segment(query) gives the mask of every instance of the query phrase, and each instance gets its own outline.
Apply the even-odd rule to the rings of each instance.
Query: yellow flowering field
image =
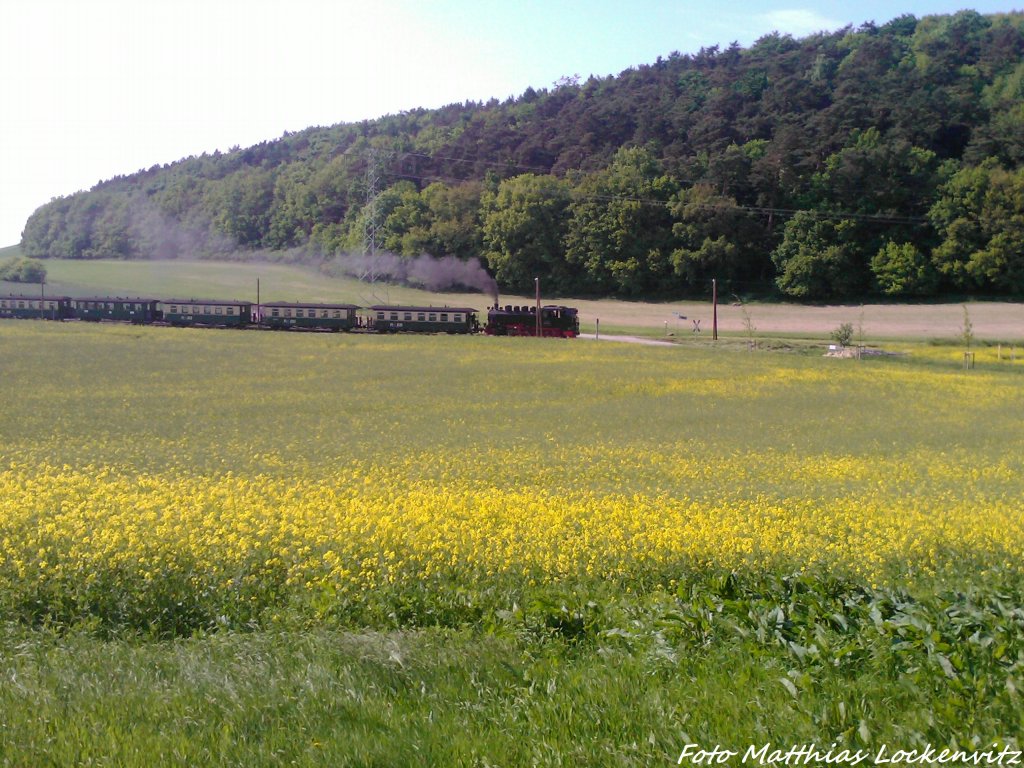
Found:
[[[684,582],[695,574],[740,569],[787,571],[827,569],[873,584],[1024,568],[1024,428],[1021,368],[995,361],[968,372],[933,355],[859,361],[807,356],[675,348],[651,349],[584,342],[432,337],[388,338],[7,322],[0,324],[3,386],[0,457],[0,609],[29,620],[88,621],[177,628],[273,619],[295,611],[307,618],[361,616],[369,605],[428,621],[432,600],[467,608],[497,601],[488,594],[562,582],[613,581],[627,589]]]

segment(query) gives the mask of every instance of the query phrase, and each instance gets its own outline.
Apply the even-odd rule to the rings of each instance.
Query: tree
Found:
[[[40,260],[22,257],[17,257],[0,266],[0,281],[23,283],[33,283],[40,284],[45,282],[47,271],[45,266]]]
[[[796,298],[819,299],[852,296],[864,290],[865,272],[858,249],[851,241],[855,228],[852,221],[824,219],[810,212],[799,212],[787,223],[783,241],[773,253],[772,258],[778,270],[777,285],[785,293]]]
[[[570,192],[568,183],[555,177],[524,174],[501,182],[496,192],[484,194],[482,202],[482,221],[484,258],[502,288],[523,291],[531,290],[535,276],[540,276],[553,281],[555,289],[568,291],[572,286],[572,280],[564,260],[564,241],[567,227]]]
[[[426,207],[426,216],[429,223],[425,236],[424,251],[438,256],[449,255],[465,260],[480,256],[483,249],[481,199],[484,187],[479,182],[466,182],[453,187],[437,181],[423,189],[421,197]]]
[[[938,275],[930,259],[911,243],[899,243],[890,240],[872,259],[871,267],[878,288],[888,296],[930,295],[935,289],[938,282]]]
[[[930,216],[943,241],[933,254],[937,269],[959,288],[978,288],[1008,292],[1020,292],[1024,283],[1024,253],[1021,248],[1024,237],[1024,169],[1006,171],[993,159],[978,167],[961,169],[943,188],[941,197],[932,208]]]
[[[273,172],[248,167],[242,171],[226,178],[215,190],[207,202],[212,220],[217,230],[234,239],[238,246],[254,248],[262,246],[269,229],[271,204],[273,200],[275,177]]]
[[[670,254],[674,271],[691,290],[702,287],[712,278],[717,278],[727,283],[734,280],[763,278],[772,267],[765,255],[771,250],[767,246],[767,231],[759,219],[739,207],[732,198],[715,194],[707,185],[699,184],[689,189],[679,191],[672,202],[672,214],[675,221],[671,230],[679,245]]]
[[[575,189],[566,243],[566,260],[585,272],[585,288],[634,296],[670,290],[674,283],[671,262],[674,241],[668,204],[676,190],[675,181],[663,174],[660,164],[649,148],[620,149],[607,169],[585,176]]]

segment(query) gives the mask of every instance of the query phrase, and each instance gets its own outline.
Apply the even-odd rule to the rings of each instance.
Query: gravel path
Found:
[[[634,336],[601,334],[598,340],[605,341],[612,341],[654,346],[673,346],[673,343],[669,341]],[[595,334],[589,334],[581,333],[578,338],[593,340],[596,338]]]

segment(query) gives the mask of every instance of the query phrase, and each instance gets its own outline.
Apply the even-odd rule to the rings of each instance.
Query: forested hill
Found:
[[[21,247],[27,256],[73,258],[232,257],[316,254],[327,262],[361,250],[371,230],[377,247],[401,255],[479,257],[505,289],[530,289],[537,274],[550,292],[662,296],[706,293],[712,277],[726,290],[744,294],[767,287],[807,299],[959,293],[1020,294],[1024,287],[1024,13],[990,16],[964,11],[952,16],[900,17],[887,23],[796,39],[774,33],[749,47],[707,48],[694,55],[673,54],[614,76],[564,79],[549,89],[529,90],[515,99],[416,110],[371,121],[304,130],[253,147],[195,157],[115,179],[40,207],[26,224]]]

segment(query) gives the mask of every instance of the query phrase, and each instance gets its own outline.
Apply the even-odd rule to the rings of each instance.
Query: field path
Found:
[[[595,334],[589,333],[581,333],[578,338],[582,339],[621,342],[655,346],[673,346],[673,342],[665,340],[661,340],[627,335],[615,335],[601,334],[598,338]]]

